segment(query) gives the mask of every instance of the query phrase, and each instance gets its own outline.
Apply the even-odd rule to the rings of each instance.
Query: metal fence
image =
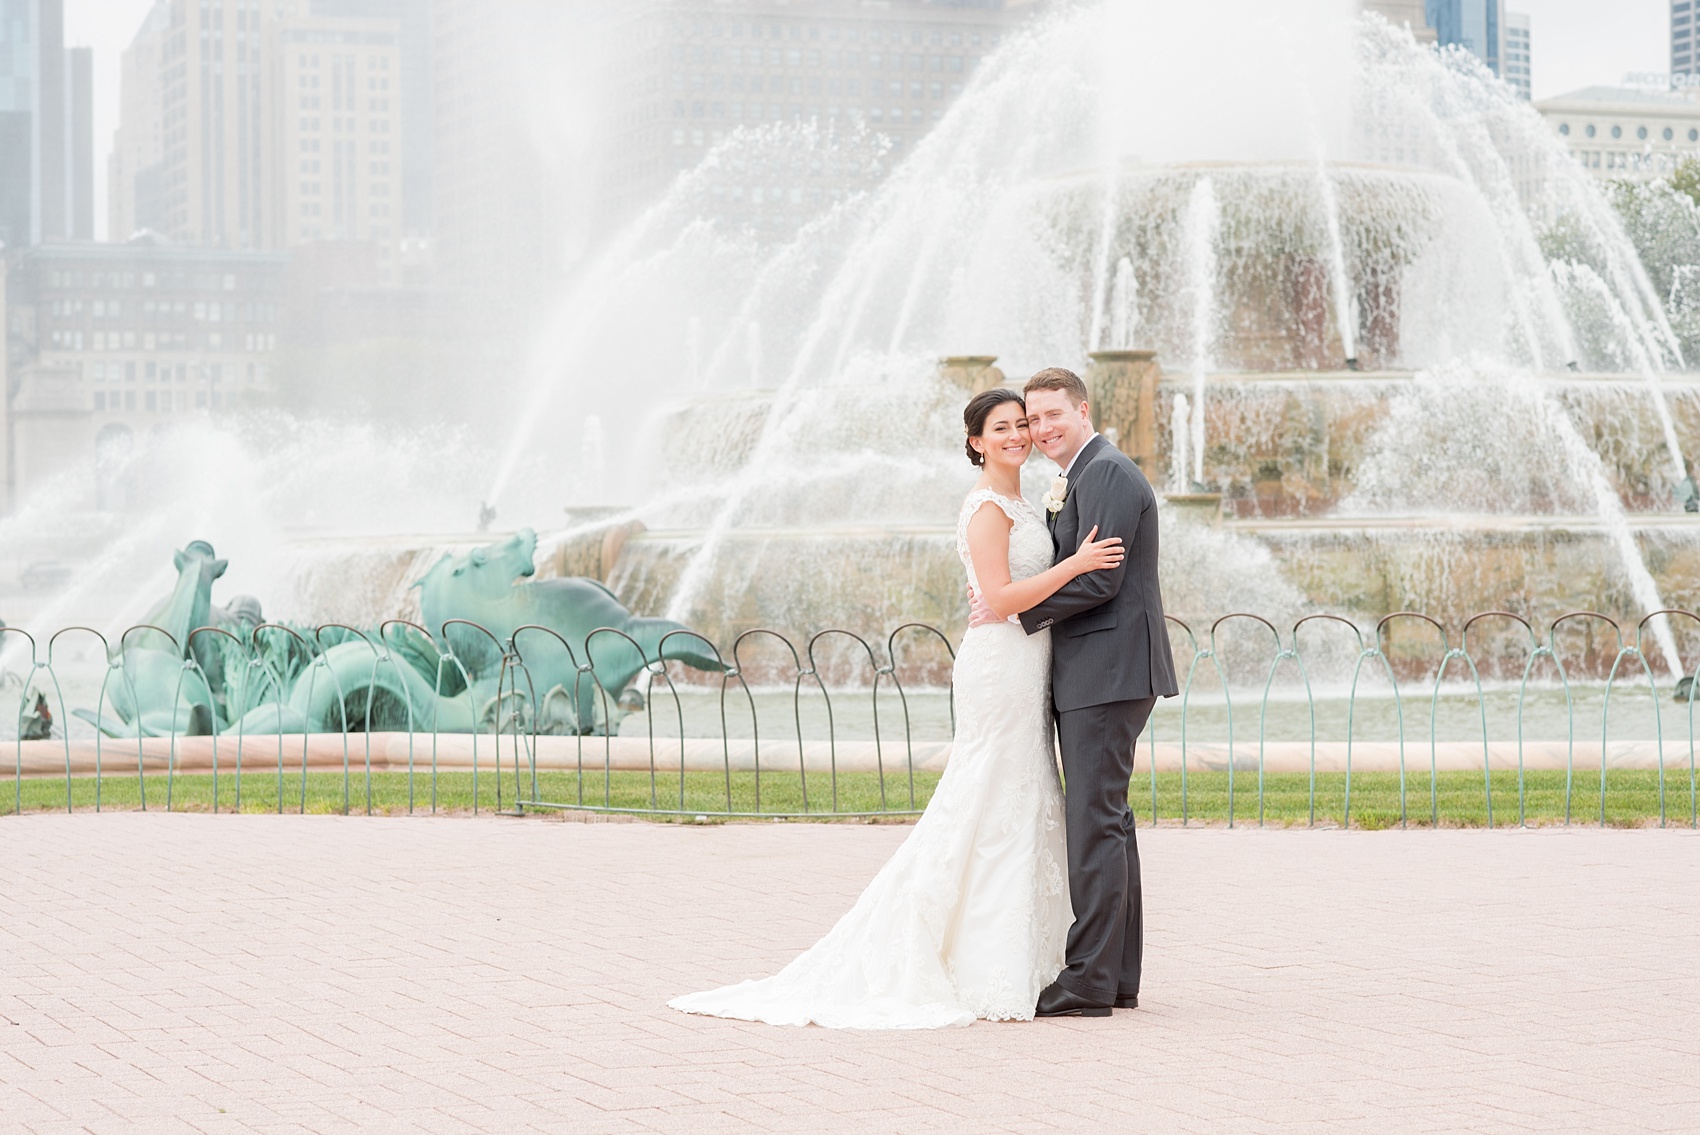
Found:
[[[943,766],[955,720],[951,641],[939,628],[910,622],[877,639],[834,628],[796,640],[771,629],[746,630],[724,650],[679,631],[648,652],[624,632],[605,627],[576,645],[548,628],[528,625],[505,639],[462,619],[437,630],[394,619],[371,631],[340,624],[197,629],[181,645],[157,627],[130,628],[114,643],[88,627],[67,627],[40,641],[19,628],[0,628],[0,691],[16,689],[10,813],[49,807],[107,807],[383,811],[405,810],[565,810],[692,818],[910,817],[921,811]],[[1400,611],[1363,625],[1335,614],[1308,614],[1284,630],[1259,615],[1233,612],[1205,625],[1170,616],[1181,695],[1160,705],[1140,741],[1131,791],[1136,810],[1151,820],[1265,822],[1286,792],[1285,822],[1364,822],[1363,785],[1377,777],[1397,786],[1397,821],[1386,804],[1376,823],[1508,822],[1513,793],[1517,824],[1528,822],[1535,777],[1562,778],[1562,819],[1608,823],[1608,803],[1645,795],[1645,819],[1699,825],[1692,686],[1700,684],[1700,613],[1668,609],[1628,626],[1600,612],[1567,612],[1542,629],[1518,613],[1484,611],[1450,629],[1429,615]],[[296,655],[303,680],[333,685],[336,728],[259,733],[177,713],[186,685],[198,681],[248,705],[259,688],[284,712],[278,643]],[[73,736],[63,672],[93,698],[96,716],[142,700],[126,652],[140,638],[164,635],[179,660],[170,727],[153,737]],[[428,719],[407,699],[384,701],[382,675],[409,665],[426,674],[438,699]],[[329,641],[363,642],[372,655],[368,680],[347,686],[324,661]],[[598,658],[632,648],[643,654],[636,698],[602,685]],[[594,711],[563,732],[545,711],[552,696]],[[545,656],[571,671],[572,687],[537,688]],[[1679,632],[1695,667],[1674,690],[1671,654]],[[677,660],[687,637],[695,653],[711,652],[721,670],[688,669]],[[204,637],[218,642],[219,682],[208,673]],[[69,644],[80,640],[96,662],[71,664]],[[1463,772],[1476,779],[1473,799],[1459,795]],[[468,635],[489,648],[470,658]]]

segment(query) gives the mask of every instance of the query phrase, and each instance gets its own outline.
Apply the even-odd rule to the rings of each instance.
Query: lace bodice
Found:
[[[966,571],[969,584],[978,591],[979,585],[967,542],[967,531],[970,520],[985,503],[990,502],[1003,511],[1012,521],[1009,550],[1009,568],[1011,581],[1028,578],[1049,569],[1053,560],[1053,543],[1044,521],[1035,509],[1024,500],[1006,497],[990,489],[976,489],[965,498],[957,524],[957,551]]]

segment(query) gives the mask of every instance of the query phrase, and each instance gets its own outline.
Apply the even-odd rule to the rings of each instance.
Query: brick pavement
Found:
[[[0,834],[0,1132],[276,1132],[1149,1131],[1153,1132],[1688,1131],[1700,1129],[1700,835],[1671,832],[1273,832],[1163,829],[1142,832],[1151,918],[1145,1008],[1106,1020],[979,1025],[937,1033],[867,1034],[784,1029],[687,1017],[662,1007],[675,993],[771,970],[824,931],[904,834],[902,827],[767,825],[700,827],[515,821],[124,814],[7,818]]]

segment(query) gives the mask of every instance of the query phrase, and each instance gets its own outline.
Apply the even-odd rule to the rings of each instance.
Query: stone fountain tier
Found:
[[[1543,623],[1569,610],[1601,611],[1632,627],[1644,613],[1629,591],[1609,529],[1599,521],[1577,517],[1448,514],[1440,516],[1310,518],[1229,520],[1222,529],[1268,549],[1286,579],[1316,608],[1372,618],[1395,610],[1425,611],[1454,629],[1475,612],[1509,610]],[[1668,606],[1693,610],[1700,601],[1700,515],[1643,513],[1629,517],[1629,532]]]
[[[1213,372],[1206,377],[1205,484],[1222,495],[1225,516],[1322,516],[1351,501],[1365,460],[1374,455],[1391,412],[1405,399],[1449,400],[1454,395],[1411,370]],[[1530,377],[1487,412],[1524,420],[1533,412],[1527,401],[1536,397],[1564,410],[1604,464],[1607,477],[1631,511],[1672,508],[1676,485],[1646,381],[1633,375],[1566,373]],[[1171,488],[1172,414],[1176,395],[1194,396],[1194,378],[1164,371],[1153,351],[1094,352],[1086,373],[1098,425],[1138,462],[1156,487]],[[774,396],[770,389],[699,393],[662,411],[654,481],[661,492],[694,478],[731,475],[746,463]],[[945,460],[955,456],[948,434],[967,394],[997,384],[1019,388],[1023,376],[1006,377],[987,356],[941,359],[933,399],[944,433],[928,440]],[[1700,376],[1662,376],[1658,382],[1681,437],[1700,437]],[[820,393],[843,400],[842,414],[854,430],[885,428],[877,417],[856,418],[879,399],[855,390]],[[1563,485],[1550,486],[1558,500],[1546,505],[1537,484],[1520,507],[1530,511],[1565,511]],[[1543,442],[1515,435],[1513,420],[1500,429],[1508,447],[1528,443],[1538,458]],[[1480,465],[1490,455],[1465,452],[1460,463]],[[951,503],[942,497],[934,514],[947,514]],[[831,421],[841,408],[830,408],[820,416]]]
[[[1246,593],[1263,594],[1272,609],[1257,611],[1280,623],[1314,610],[1341,613],[1367,624],[1397,609],[1427,612],[1453,628],[1480,611],[1509,610],[1543,622],[1571,610],[1599,610],[1633,625],[1640,616],[1619,570],[1608,531],[1586,518],[1473,515],[1356,518],[1223,520],[1217,527],[1189,519],[1167,504],[1162,510],[1165,596],[1171,614],[1205,622],[1243,606]],[[715,577],[689,621],[723,646],[754,627],[778,627],[804,634],[835,626],[876,638],[906,621],[930,622],[956,640],[966,625],[964,578],[949,527],[738,529],[724,546]],[[664,612],[683,566],[704,537],[697,529],[639,533],[628,542],[609,584],[635,612]],[[1691,609],[1700,603],[1700,516],[1642,514],[1630,518],[1631,534],[1670,604]]]
[[[1402,398],[1445,402],[1453,392],[1424,386],[1425,380],[1409,372],[1318,371],[1256,374],[1211,374],[1206,383],[1205,482],[1223,494],[1225,514],[1238,517],[1317,516],[1351,503],[1366,461],[1389,440],[1383,432]],[[1457,461],[1460,481],[1473,473],[1510,479],[1548,477],[1559,464],[1552,439],[1538,437],[1530,422],[1538,398],[1567,415],[1601,462],[1608,480],[1631,511],[1671,508],[1678,488],[1646,381],[1635,376],[1567,373],[1533,379],[1483,406],[1483,415],[1506,417],[1477,438],[1437,437],[1431,453],[1436,459]],[[1170,480],[1171,416],[1176,395],[1194,396],[1191,378],[1163,374],[1152,386],[1148,445],[1136,455],[1156,484]],[[1661,377],[1659,386],[1681,438],[1700,437],[1700,379],[1685,375]],[[1578,495],[1578,484],[1525,485],[1523,508],[1565,512],[1564,498]],[[1525,443],[1528,451],[1514,456],[1505,451]],[[1495,434],[1503,449],[1492,453]]]
[[[1493,280],[1502,269],[1480,229],[1485,219],[1479,199],[1457,179],[1416,168],[1333,161],[1325,169],[1333,193],[1320,192],[1322,172],[1315,163],[1262,162],[1127,166],[1058,177],[1043,192],[1046,246],[1080,261],[1067,266],[1087,275],[1106,214],[1115,218],[1106,246],[1127,260],[1138,282],[1128,319],[1138,341],[1155,346],[1169,359],[1191,357],[1192,296],[1185,239],[1189,201],[1201,178],[1210,179],[1221,214],[1214,242],[1217,326],[1212,356],[1220,365],[1249,371],[1341,365],[1350,353],[1367,366],[1394,365],[1409,354],[1404,338],[1414,328],[1488,329],[1486,343],[1499,333],[1499,311],[1483,312],[1481,299],[1444,286],[1448,275]],[[1350,288],[1351,335],[1343,335],[1333,277],[1342,270]],[[1105,189],[1114,195],[1114,207],[1106,213]]]

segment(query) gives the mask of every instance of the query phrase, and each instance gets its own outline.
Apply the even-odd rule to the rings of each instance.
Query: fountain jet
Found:
[[[1183,237],[1191,312],[1191,369],[1193,381],[1190,439],[1193,482],[1204,485],[1205,413],[1205,388],[1216,331],[1217,237],[1221,216],[1212,179],[1206,175],[1197,181],[1191,193],[1184,220]]]

